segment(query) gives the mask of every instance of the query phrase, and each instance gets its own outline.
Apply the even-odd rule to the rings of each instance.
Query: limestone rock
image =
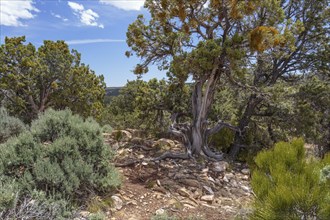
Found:
[[[233,179],[235,176],[233,173],[226,173],[224,177],[225,178],[229,180]]]
[[[175,147],[175,145],[174,141],[169,139],[163,138],[162,138],[158,140],[153,144],[153,147],[159,147],[163,149],[170,149]]]
[[[249,187],[247,186],[242,185],[241,188],[246,192],[250,192],[251,191]]]
[[[228,162],[224,161],[218,161],[220,162],[215,162],[213,163],[213,167],[211,169],[215,172],[222,172],[226,171],[229,167],[229,166]]]
[[[159,208],[161,209],[156,210],[155,214],[157,215],[161,215],[165,213],[165,210],[163,208]]]
[[[214,195],[214,193],[211,187],[207,186],[204,185],[203,188],[207,195]]]
[[[202,201],[211,202],[214,200],[214,195],[205,195],[203,196],[202,196],[200,200]]]
[[[178,192],[181,196],[186,197],[190,197],[190,194],[192,193],[188,192],[190,191],[185,188],[181,188],[177,190],[179,191]]]
[[[90,212],[86,211],[83,211],[79,212],[79,215],[84,218],[87,218],[90,214]]]
[[[122,209],[123,205],[123,201],[122,200],[119,196],[114,195],[110,197],[112,198],[111,199],[113,200],[114,207],[117,211],[118,210]]]
[[[241,170],[242,174],[247,175],[251,174],[250,173],[250,169],[244,168],[246,169],[243,169]]]

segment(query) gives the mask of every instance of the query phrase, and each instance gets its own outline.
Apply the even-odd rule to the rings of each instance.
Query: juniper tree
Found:
[[[236,156],[244,142],[245,131],[256,108],[267,96],[261,88],[274,85],[279,79],[290,80],[296,71],[302,70],[315,63],[315,52],[321,52],[325,46],[327,38],[324,32],[329,11],[327,7],[327,1],[265,1],[253,0],[245,1],[229,0],[193,1],[173,0],[147,0],[145,6],[151,14],[151,18],[147,20],[141,15],[129,26],[127,34],[127,42],[132,50],[127,52],[128,56],[135,54],[142,58],[142,62],[135,67],[135,74],[143,74],[148,72],[148,65],[157,64],[161,70],[166,70],[169,78],[182,82],[192,79],[193,83],[191,98],[191,110],[192,120],[188,123],[178,123],[177,116],[181,114],[173,114],[171,130],[174,135],[181,137],[186,147],[186,155],[165,155],[186,158],[203,153],[208,157],[221,160],[222,155],[218,155],[209,149],[207,141],[209,136],[225,128],[236,130],[235,142],[230,153],[232,157]],[[230,82],[235,90],[242,87],[249,96],[240,119],[236,127],[220,119],[215,123],[208,121],[208,115],[214,99],[214,95],[221,85],[220,82]],[[300,59],[306,60],[300,63]]]
[[[75,50],[70,51],[69,46],[63,41],[44,41],[44,44],[37,49],[32,43],[25,44],[25,36],[21,37],[5,38],[5,43],[0,46],[0,97],[2,97],[2,104],[12,112],[28,121],[36,117],[39,112],[43,112],[46,108],[51,107],[61,109],[67,107],[71,108],[74,112],[87,116],[97,116],[102,106],[103,98],[105,91],[105,85],[103,76],[96,76],[94,72],[87,66],[79,62],[81,55]]]
[[[234,159],[238,153],[241,146],[246,145],[247,128],[252,120],[259,118],[264,118],[271,117],[279,113],[273,109],[264,106],[276,107],[277,104],[273,97],[278,96],[270,91],[279,83],[284,87],[293,87],[296,82],[301,80],[305,74],[318,74],[325,75],[329,74],[329,63],[328,59],[330,38],[328,25],[330,21],[329,0],[319,1],[304,0],[300,1],[264,1],[255,14],[253,23],[261,25],[274,27],[274,32],[280,31],[280,37],[274,40],[279,41],[279,46],[266,50],[255,43],[251,45],[256,51],[250,59],[254,61],[251,67],[251,72],[249,86],[258,88],[258,92],[250,90],[247,104],[239,120],[238,125],[240,132],[236,132],[234,143],[230,153]],[[258,41],[258,37],[254,33],[255,29],[250,36],[252,41]],[[324,80],[329,82],[325,77]]]

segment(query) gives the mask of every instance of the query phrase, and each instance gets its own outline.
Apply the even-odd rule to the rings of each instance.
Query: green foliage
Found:
[[[106,215],[102,212],[96,212],[98,213],[93,213],[88,216],[88,220],[105,220],[107,219]]]
[[[302,139],[294,139],[291,143],[281,142],[277,143],[274,148],[260,152],[257,156],[255,160],[257,166],[253,173],[251,184],[256,195],[255,210],[250,219],[311,219],[315,218],[320,219],[329,219],[330,215],[329,205],[328,207],[330,197],[329,184],[324,182],[320,181],[321,162],[314,160],[306,161],[304,147],[304,143]]]
[[[330,113],[329,109],[330,103],[330,87],[329,80],[324,80],[320,77],[314,76],[310,76],[302,83],[296,95],[297,102],[295,104],[295,113],[296,117],[294,119],[295,127],[297,127],[297,132],[301,133],[298,135],[304,135],[307,141],[318,145],[324,148],[322,154],[330,150],[330,130],[328,129],[330,124]]]
[[[70,51],[69,46],[63,41],[44,41],[44,44],[37,49],[31,43],[25,44],[25,36],[10,38],[6,37],[5,41],[0,48],[0,92],[3,99],[3,103],[9,110],[13,114],[29,122],[36,117],[39,112],[43,112],[46,108],[51,107],[58,109],[63,109],[68,106],[73,112],[78,113],[85,117],[92,116],[96,117],[100,115],[102,108],[105,91],[105,85],[103,76],[96,76],[94,72],[87,66],[80,63],[80,59],[81,55],[75,50]]]
[[[107,124],[102,127],[102,132],[105,133],[112,133],[113,129],[110,125]]]
[[[181,87],[179,86],[175,87],[174,85],[170,86],[168,84],[165,80],[159,80],[153,79],[147,82],[140,80],[130,81],[120,90],[120,94],[112,99],[110,103],[107,107],[106,112],[104,115],[103,121],[110,124],[117,129],[134,128],[150,131],[155,134],[167,131],[169,124],[170,113],[174,111],[179,111],[187,106],[185,102],[188,99],[182,98],[187,95],[189,91],[186,86]]]
[[[167,212],[162,213],[164,214],[159,214],[152,217],[151,220],[178,220],[178,218],[174,216],[170,216]]]
[[[13,138],[0,145],[0,148],[3,153],[0,156],[0,174],[2,179],[15,179],[19,187],[21,195],[29,194],[34,189],[45,192],[47,196],[51,195],[60,198],[74,199],[79,197],[83,194],[87,196],[91,191],[100,192],[98,191],[107,192],[111,191],[120,185],[120,178],[114,167],[110,163],[113,154],[107,146],[103,143],[102,131],[101,127],[92,119],[83,120],[81,117],[72,114],[71,110],[59,111],[50,109],[41,114],[38,119],[32,122],[30,130],[20,134],[17,138]]]
[[[8,208],[12,208],[17,201],[16,200],[18,196],[18,186],[15,180],[11,180],[5,179],[2,177],[0,180],[0,213],[4,211],[4,210]],[[1,218],[1,213],[0,216]]]
[[[326,182],[328,181],[329,183],[330,179],[330,165],[326,165],[328,166],[323,167],[320,172],[320,178],[321,182]]]
[[[271,0],[259,1],[216,0],[212,1],[184,1],[164,0],[160,1],[146,0],[145,6],[151,15],[151,19],[146,19],[141,15],[128,27],[127,42],[131,50],[127,52],[128,57],[134,54],[141,58],[141,62],[136,66],[135,73],[140,75],[148,72],[148,66],[155,63],[161,70],[166,70],[171,82],[179,82],[183,85],[187,80],[192,81],[193,89],[190,97],[192,118],[191,127],[201,134],[192,137],[202,136],[207,123],[210,127],[220,120],[230,122],[239,127],[240,131],[236,133],[232,150],[230,156],[236,157],[238,146],[250,146],[257,145],[268,146],[280,140],[286,140],[297,131],[309,141],[316,141],[329,147],[328,127],[328,109],[322,112],[316,111],[313,101],[308,101],[297,106],[288,95],[297,91],[285,91],[287,88],[297,90],[297,82],[302,79],[302,73],[316,72],[329,75],[328,59],[330,38],[328,32],[329,15],[328,0],[275,1]],[[299,122],[302,118],[297,117],[299,112],[308,126],[296,125],[291,127],[291,122]],[[255,137],[251,131],[251,126],[257,131]],[[230,91],[221,91],[224,86],[228,86]],[[216,91],[220,91],[222,97],[216,97]],[[194,143],[206,143],[206,140],[194,141]],[[280,97],[276,97],[278,92],[282,93]],[[217,105],[212,110],[212,104]],[[283,123],[287,125],[282,129]],[[226,102],[227,96],[230,101]]]
[[[9,116],[9,115],[6,110],[2,106],[0,109],[0,143],[2,143],[9,139],[10,137],[15,136],[16,136],[22,132],[26,129],[24,123],[22,122],[18,119],[14,117]]]
[[[235,132],[227,128],[225,128],[223,129],[217,133],[212,135],[209,137],[210,145],[210,146],[214,146],[217,150],[219,150],[223,152],[228,152],[229,149],[234,140],[234,138]]]

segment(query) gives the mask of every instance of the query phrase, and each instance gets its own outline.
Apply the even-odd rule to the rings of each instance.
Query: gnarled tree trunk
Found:
[[[245,140],[246,136],[247,128],[251,120],[251,118],[255,112],[255,108],[262,102],[263,98],[254,94],[252,94],[249,98],[247,105],[244,111],[243,115],[239,121],[238,129],[235,133],[234,141],[232,145],[230,150],[229,155],[232,159],[236,159],[237,156],[240,150],[245,144]]]
[[[236,127],[230,125],[230,124],[220,121],[217,122],[213,128],[209,128],[207,120],[208,113],[210,109],[216,89],[217,83],[219,82],[221,74],[218,69],[214,69],[209,77],[205,79],[197,80],[195,84],[193,89],[192,100],[192,123],[177,123],[178,114],[173,115],[172,120],[172,124],[170,128],[171,133],[176,136],[181,138],[186,148],[186,152],[187,158],[201,155],[205,156],[210,159],[220,160],[223,159],[223,155],[212,152],[208,146],[208,140],[209,136],[220,131],[222,129],[226,127],[239,131]],[[175,155],[167,153],[162,156],[156,159],[162,159],[165,157],[174,157],[181,158],[185,156],[181,155]]]

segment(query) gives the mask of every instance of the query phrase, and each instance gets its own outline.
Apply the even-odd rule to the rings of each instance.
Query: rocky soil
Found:
[[[178,219],[203,219],[208,220],[231,219],[247,219],[247,215],[251,212],[251,202],[253,198],[253,193],[249,183],[250,175],[250,171],[245,164],[239,163],[231,164],[225,161],[213,162],[206,161],[182,160],[167,159],[160,161],[153,162],[150,159],[160,155],[167,150],[176,151],[180,151],[183,149],[179,142],[167,139],[151,140],[141,139],[137,131],[131,130],[129,131],[115,131],[111,134],[104,134],[107,143],[115,149],[117,153],[115,162],[123,177],[123,184],[116,194],[111,197],[113,202],[112,207],[107,211],[108,219],[119,220],[147,220],[158,214],[159,215],[165,213]]]

